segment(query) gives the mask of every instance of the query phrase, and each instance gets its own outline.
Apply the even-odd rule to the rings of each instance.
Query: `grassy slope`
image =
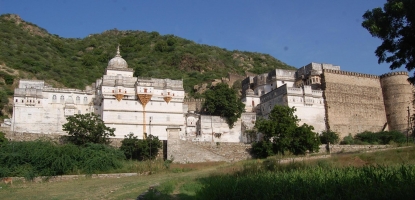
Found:
[[[161,194],[157,199],[191,199],[195,198],[195,192],[201,189],[203,185],[201,181],[200,177],[207,177],[213,174],[234,173],[238,171],[248,170],[253,166],[262,166],[268,162],[272,162],[273,158],[266,160],[255,160],[229,164],[210,165],[203,167],[199,165],[173,165],[170,172],[162,172],[148,176],[142,176],[108,179],[92,179],[84,178],[76,180],[52,183],[16,183],[12,186],[1,184],[0,195],[3,199],[134,199],[141,193],[148,189],[149,186],[159,184],[158,188]],[[330,159],[312,161],[300,163],[292,166],[297,168],[303,166],[317,165],[329,168],[334,168],[352,166],[360,167],[367,165],[383,165],[392,166],[404,164],[415,165],[415,147],[409,148],[399,149],[370,153],[366,153],[333,155]],[[195,169],[191,171],[183,170],[177,170],[185,167],[191,167]]]
[[[229,73],[244,75],[245,72],[264,73],[276,68],[293,69],[294,68],[267,54],[250,52],[232,51],[217,47],[199,44],[173,35],[161,35],[156,32],[108,30],[100,34],[92,34],[85,38],[62,38],[56,35],[52,35],[43,29],[14,15],[1,15],[0,22],[0,64],[4,63],[11,68],[32,73],[34,77],[40,79],[53,80],[63,84],[67,87],[82,88],[87,85],[93,83],[96,79],[101,77],[108,62],[115,55],[117,44],[121,45],[121,54],[128,63],[130,68],[134,69],[137,76],[178,79],[183,79],[186,91],[190,93],[194,85],[217,78],[225,77]]]
[[[156,32],[110,30],[99,34],[92,34],[84,38],[65,38],[50,34],[44,29],[22,19],[18,15],[6,14],[0,16],[0,121],[11,113],[11,102],[6,99],[13,96],[13,90],[19,79],[36,79],[43,80],[56,87],[66,87],[83,89],[102,76],[109,60],[115,56],[117,45],[121,45],[121,55],[135,72],[134,76],[177,79],[184,80],[184,89],[190,96],[194,95],[193,87],[228,75],[228,73],[242,75],[248,72],[253,73],[266,73],[276,68],[285,69],[296,69],[267,54],[251,52],[231,51],[218,47],[198,44],[192,41],[172,35],[161,35]]]

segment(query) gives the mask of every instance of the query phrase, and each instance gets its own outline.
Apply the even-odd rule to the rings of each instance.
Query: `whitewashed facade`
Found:
[[[161,79],[151,78],[133,77],[133,69],[128,68],[127,62],[122,58],[118,49],[115,57],[109,61],[105,75],[85,90],[55,88],[45,85],[44,81],[34,80],[20,80],[19,87],[15,89],[13,115],[11,129],[14,132],[47,133],[67,134],[62,129],[62,125],[67,122],[66,117],[76,114],[97,113],[108,127],[115,128],[115,138],[122,138],[129,133],[133,133],[139,138],[143,138],[150,134],[158,136],[160,140],[167,140],[170,134],[185,134],[185,119],[183,111],[183,102],[185,94],[182,80]]]
[[[267,118],[269,114],[275,105],[282,105],[296,108],[295,114],[300,120],[300,124],[305,123],[314,127],[314,131],[319,132],[324,131],[326,126],[323,93],[321,89],[321,76],[323,69],[340,70],[340,67],[329,64],[311,63],[296,70],[292,70],[276,69],[266,74],[248,77],[242,81],[242,101],[245,105],[245,112],[253,112],[262,117]]]

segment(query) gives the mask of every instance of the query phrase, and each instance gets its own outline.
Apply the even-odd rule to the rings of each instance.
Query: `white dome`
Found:
[[[252,89],[248,89],[247,91],[247,95],[254,95],[254,91]]]
[[[120,54],[119,47],[118,47],[116,56],[109,61],[108,64],[107,68],[117,68],[119,69],[124,68],[128,68],[128,65],[126,61],[122,58]]]

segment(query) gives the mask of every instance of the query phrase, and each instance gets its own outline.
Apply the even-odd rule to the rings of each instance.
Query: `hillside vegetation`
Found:
[[[92,34],[85,38],[62,38],[57,35],[51,35],[45,30],[21,19],[15,15],[1,15],[0,20],[0,35],[2,39],[0,45],[0,61],[13,68],[33,73],[36,78],[56,80],[68,87],[82,88],[102,76],[108,61],[115,56],[116,46],[120,43],[122,56],[135,71],[135,76],[140,76],[179,79],[184,79],[187,92],[191,90],[192,86],[204,81],[225,76],[229,73],[244,74],[245,72],[260,73],[267,72],[276,68],[284,68],[288,69],[292,67],[268,55],[264,54],[247,52],[231,51],[217,47],[197,44],[195,42],[171,35],[161,35],[156,32],[108,30],[100,34]]]
[[[64,38],[50,33],[34,24],[22,20],[19,16],[11,14],[0,15],[0,66],[0,86],[10,98],[13,81],[22,78],[32,78],[44,80],[53,85],[82,89],[102,76],[109,60],[115,56],[117,44],[121,46],[121,55],[135,72],[134,76],[177,79],[183,79],[186,92],[193,95],[193,86],[205,82],[227,76],[228,73],[243,75],[248,72],[253,73],[264,73],[276,68],[289,69],[295,69],[267,54],[249,52],[231,51],[217,47],[198,44],[192,41],[172,35],[161,35],[157,32],[149,32],[132,30],[122,31],[115,29],[109,30],[99,34],[92,34],[84,38]],[[7,66],[8,70],[3,70]]]

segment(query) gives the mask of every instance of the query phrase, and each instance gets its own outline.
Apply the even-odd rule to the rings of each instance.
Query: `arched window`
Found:
[[[88,103],[88,98],[86,97],[85,96],[83,100],[85,105],[86,104]]]
[[[18,99],[16,99],[15,102],[18,102]]]
[[[76,98],[76,103],[79,104],[80,102],[80,97],[78,95]]]
[[[62,94],[60,97],[60,102],[63,103],[64,103],[64,96]]]

